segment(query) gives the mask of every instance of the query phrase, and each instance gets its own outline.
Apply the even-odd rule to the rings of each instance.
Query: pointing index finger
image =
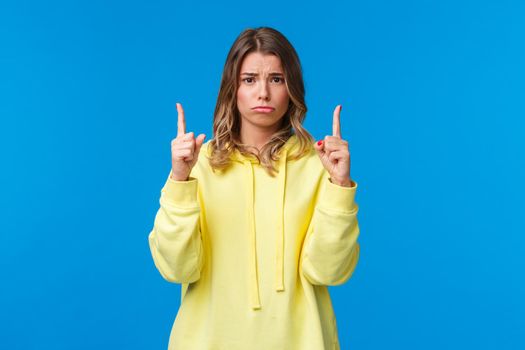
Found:
[[[178,117],[178,124],[177,122],[178,127],[177,136],[180,136],[185,134],[186,126],[185,120],[184,111],[181,104],[177,102],[176,107],[177,105]]]
[[[333,116],[333,136],[339,137],[340,139],[341,135],[340,118],[340,114],[342,107],[343,106],[339,105],[334,109]]]

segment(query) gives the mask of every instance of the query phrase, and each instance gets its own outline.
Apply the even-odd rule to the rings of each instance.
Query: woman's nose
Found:
[[[259,91],[259,98],[261,99],[268,100],[270,96],[269,91],[267,84],[263,82],[263,83],[260,84]]]

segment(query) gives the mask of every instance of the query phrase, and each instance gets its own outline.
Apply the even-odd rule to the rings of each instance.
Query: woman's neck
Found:
[[[263,129],[259,127],[249,126],[243,126],[241,129],[240,136],[241,142],[246,145],[255,147],[259,152],[265,144],[270,140],[277,130],[278,129],[274,127],[266,129]]]

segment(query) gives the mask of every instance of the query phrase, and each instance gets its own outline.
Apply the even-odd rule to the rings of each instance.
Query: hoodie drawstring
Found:
[[[256,238],[254,204],[254,188],[253,169],[252,164],[250,160],[243,160],[243,162],[246,166],[247,176],[248,179],[247,202],[249,206],[248,215],[249,215],[250,231],[251,246],[252,254],[251,290],[252,298],[252,308],[256,310],[261,308],[259,292],[258,272],[257,259]]]
[[[276,291],[280,292],[285,290],[284,284],[284,210],[287,158],[287,149],[282,146],[282,154],[279,159],[278,174],[278,192],[279,196],[278,201],[278,224],[276,232],[276,261],[275,284]],[[261,309],[258,274],[256,235],[255,215],[254,186],[254,173],[252,161],[248,159],[242,159],[246,169],[248,182],[247,195],[247,202],[249,206],[248,214],[249,216],[252,258],[251,265],[251,290],[252,308],[255,310]]]
[[[279,184],[278,182],[280,196],[279,201],[279,206],[278,210],[279,216],[276,241],[277,242],[276,253],[276,291],[284,291],[284,241],[285,237],[284,232],[284,212],[285,192],[287,160],[287,150],[284,146],[282,149],[283,153],[279,160],[279,172],[278,176]]]

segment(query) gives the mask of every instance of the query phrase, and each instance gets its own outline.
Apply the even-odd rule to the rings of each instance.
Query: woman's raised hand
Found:
[[[200,150],[205,138],[205,134],[200,134],[196,139],[193,132],[186,133],[186,126],[184,112],[181,104],[177,102],[178,120],[178,128],[177,137],[171,141],[172,167],[171,179],[178,181],[184,181],[188,180],[190,172],[197,161]]]
[[[352,187],[352,181],[350,178],[350,154],[348,142],[341,138],[340,117],[342,106],[338,105],[334,110],[333,115],[333,135],[324,137],[324,141],[320,141],[315,144],[315,148],[325,169],[329,172],[331,181],[336,184],[347,187]]]

